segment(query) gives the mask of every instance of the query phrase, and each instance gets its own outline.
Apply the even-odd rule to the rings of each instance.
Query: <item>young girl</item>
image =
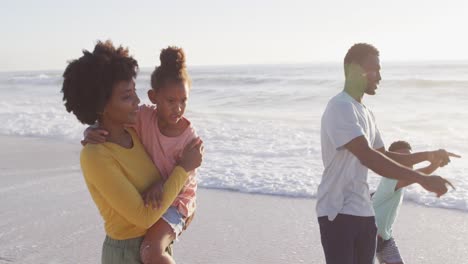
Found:
[[[137,121],[134,127],[146,150],[148,152],[164,180],[162,183],[155,184],[142,194],[147,206],[159,207],[162,195],[162,189],[164,182],[169,176],[179,158],[184,147],[193,139],[197,137],[196,133],[191,123],[184,115],[191,85],[191,81],[186,68],[184,51],[180,48],[174,47],[169,47],[162,50],[160,56],[161,65],[154,70],[151,76],[151,83],[152,89],[148,91],[148,97],[155,106],[141,105],[137,117]],[[173,257],[165,251],[178,236],[184,228],[187,220],[193,215],[196,207],[196,196],[197,184],[195,176],[195,171],[191,171],[183,189],[161,219],[148,230],[141,245],[140,252],[143,263],[147,264],[152,263],[164,264],[169,263],[175,263]],[[104,141],[103,135],[108,133],[99,129],[87,129],[85,142],[92,143],[100,143]]]

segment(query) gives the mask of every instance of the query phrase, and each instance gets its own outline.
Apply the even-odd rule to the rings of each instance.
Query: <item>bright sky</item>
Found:
[[[126,45],[142,67],[152,67],[159,63],[159,51],[169,45],[178,45],[186,50],[189,65],[292,63],[332,61],[341,61],[348,48],[355,42],[366,42],[374,44],[381,51],[381,60],[468,60],[468,0],[393,0],[389,1],[371,0],[356,1],[346,0],[325,0],[321,1],[305,0],[254,0],[128,1],[115,0],[111,1],[85,0],[77,1],[55,0],[27,1],[17,0],[13,1],[2,1],[0,12],[0,71],[64,69],[67,60],[79,57],[82,49],[92,49],[97,39],[111,39],[116,44]]]

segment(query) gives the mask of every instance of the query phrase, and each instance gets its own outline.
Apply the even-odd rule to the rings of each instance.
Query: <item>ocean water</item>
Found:
[[[242,192],[299,197],[315,197],[323,168],[320,149],[320,118],[328,99],[342,90],[344,80],[342,66],[338,62],[329,64],[283,65],[207,66],[189,67],[193,82],[188,108],[187,116],[194,124],[205,142],[206,156],[199,174],[199,185],[206,188],[225,189]],[[406,199],[423,205],[468,211],[468,62],[420,62],[388,63],[382,62],[382,80],[376,96],[366,96],[363,102],[373,110],[387,146],[394,140],[408,140],[415,151],[432,150],[443,148],[462,155],[462,159],[453,159],[449,165],[436,172],[451,180],[457,188],[440,199],[414,184],[406,189]],[[30,137],[44,137],[64,141],[79,142],[84,127],[70,114],[65,111],[61,93],[62,71],[0,72],[0,134]],[[146,95],[149,85],[151,69],[141,69],[137,81],[137,89],[142,103],[150,103]],[[370,190],[375,189],[380,178],[371,172],[369,178]]]

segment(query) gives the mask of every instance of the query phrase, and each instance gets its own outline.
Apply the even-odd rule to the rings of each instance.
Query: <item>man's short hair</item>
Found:
[[[362,64],[364,60],[367,56],[372,55],[379,56],[379,51],[373,45],[365,43],[359,43],[355,44],[350,48],[345,56],[344,61],[344,65],[350,64],[354,62],[360,65],[362,65]]]
[[[393,152],[399,150],[404,150],[402,149],[410,150],[411,152],[412,148],[411,146],[408,142],[404,141],[396,141],[391,144],[388,150]]]

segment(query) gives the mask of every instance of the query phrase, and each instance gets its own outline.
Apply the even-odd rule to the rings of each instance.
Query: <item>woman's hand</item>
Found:
[[[183,231],[185,231],[191,223],[195,215],[195,211],[194,211],[191,216],[190,216],[185,220],[185,224],[183,228]]]
[[[188,144],[186,146],[182,152],[178,165],[184,168],[187,172],[193,170],[197,168],[201,165],[203,159],[204,151],[203,141],[198,137],[194,139]]]
[[[141,194],[144,201],[145,206],[148,207],[151,205],[153,209],[159,209],[161,205],[163,196],[163,182],[157,182],[150,186],[150,188],[146,190]]]

